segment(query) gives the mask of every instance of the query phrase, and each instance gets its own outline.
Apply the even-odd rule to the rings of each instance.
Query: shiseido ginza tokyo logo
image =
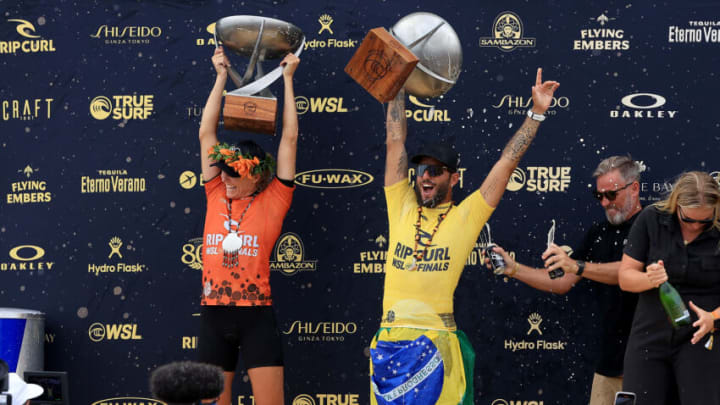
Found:
[[[666,98],[660,95],[652,93],[635,93],[622,97],[620,101],[623,106],[618,106],[614,109],[610,111],[610,118],[617,118],[646,119],[662,119],[666,118],[671,119],[675,118],[678,112],[677,110],[672,110],[660,109],[667,104]]]

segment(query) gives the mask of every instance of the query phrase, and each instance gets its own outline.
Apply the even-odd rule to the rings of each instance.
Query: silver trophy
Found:
[[[247,68],[242,76],[231,66],[228,70],[230,78],[238,88],[227,93],[223,112],[225,128],[275,134],[275,118],[277,111],[277,100],[267,88],[282,75],[282,67],[278,66],[265,75],[262,66],[263,61],[280,59],[289,53],[299,56],[304,47],[305,37],[302,31],[296,26],[290,23],[276,19],[257,16],[238,15],[221,18],[215,23],[215,43],[221,42],[224,48],[249,59]]]

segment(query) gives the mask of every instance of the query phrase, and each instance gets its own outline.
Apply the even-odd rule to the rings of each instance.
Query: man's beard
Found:
[[[422,196],[420,191],[421,183],[416,181],[415,187],[414,189],[417,201],[419,205],[428,208],[433,208],[445,200],[449,190],[449,182],[435,183],[436,187],[436,191],[435,196],[427,200],[423,201]]]
[[[616,207],[618,212],[611,216],[607,210],[605,211],[606,217],[609,222],[614,225],[619,225],[626,221],[629,214],[632,210],[634,203],[632,199],[628,198],[622,207]]]

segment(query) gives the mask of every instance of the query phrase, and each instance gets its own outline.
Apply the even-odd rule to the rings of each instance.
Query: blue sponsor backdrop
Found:
[[[410,153],[423,141],[443,139],[461,151],[462,187],[455,190],[456,202],[478,187],[510,136],[520,126],[538,65],[544,67],[544,77],[561,82],[554,105],[491,221],[495,241],[516,253],[520,261],[538,266],[552,218],[558,220],[556,241],[576,245],[587,228],[604,215],[590,194],[592,169],[605,156],[629,153],[646,165],[641,196],[646,203],[657,199],[669,180],[686,168],[716,172],[720,121],[716,109],[720,6],[711,1],[656,2],[402,1],[330,2],[312,1],[0,2],[0,97],[1,209],[0,228],[0,306],[38,309],[47,313],[46,370],[69,370],[73,404],[89,404],[115,397],[149,397],[146,378],[155,366],[178,359],[193,359],[198,323],[204,194],[198,180],[200,158],[197,137],[200,114],[215,75],[209,59],[214,49],[207,26],[221,17],[236,14],[262,15],[289,21],[304,29],[308,42],[295,81],[301,115],[298,161],[299,184],[282,232],[296,248],[294,262],[311,262],[295,274],[279,271],[272,273],[275,307],[285,340],[287,401],[368,403],[368,344],[380,321],[382,288],[381,255],[386,248],[387,230],[382,184],[384,161],[384,108],[342,71],[368,29],[389,26],[413,11],[432,11],[450,21],[461,39],[464,53],[463,71],[456,86],[443,98],[408,101]],[[590,282],[581,283],[564,297],[540,293],[514,281],[496,277],[479,264],[478,252],[473,252],[456,294],[456,318],[478,352],[475,381],[477,405],[499,400],[581,404],[588,398],[599,323]],[[491,37],[496,17],[514,12],[525,47],[507,50],[481,45],[481,38]],[[278,138],[221,131],[221,138],[230,141],[248,136],[275,152]],[[235,388],[250,404],[248,379],[241,373]],[[281,83],[274,84],[273,93],[282,95]]]

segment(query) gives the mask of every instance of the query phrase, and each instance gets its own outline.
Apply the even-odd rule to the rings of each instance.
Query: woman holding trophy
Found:
[[[199,360],[223,367],[225,381],[224,390],[218,400],[218,405],[230,405],[232,384],[239,354],[241,355],[251,383],[255,404],[283,404],[283,360],[280,336],[272,307],[272,299],[269,281],[269,258],[293,198],[298,124],[292,78],[299,62],[295,55],[289,54],[279,63],[283,66],[284,96],[282,132],[277,154],[277,162],[257,144],[251,140],[244,140],[232,145],[218,142],[217,133],[220,110],[230,64],[221,47],[215,50],[212,60],[217,76],[203,112],[199,133],[202,169],[207,201],[207,208],[204,229],[201,325],[199,336]]]

